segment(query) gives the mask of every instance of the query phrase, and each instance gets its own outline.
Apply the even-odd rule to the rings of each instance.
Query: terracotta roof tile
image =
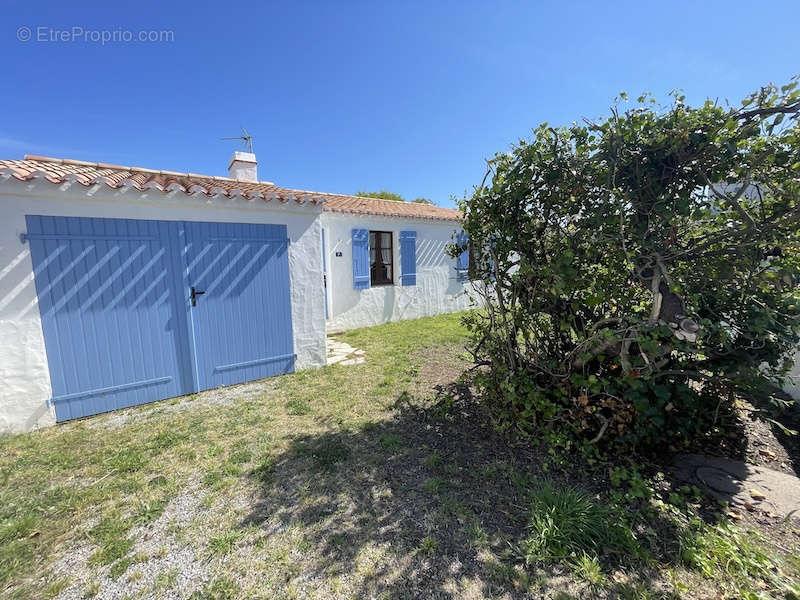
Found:
[[[460,221],[462,217],[461,211],[424,204],[403,202],[355,196],[332,194],[324,194],[325,200],[324,209],[331,212],[412,218],[430,219],[452,221]]]
[[[156,189],[166,193],[176,189],[188,194],[202,193],[211,196],[222,195],[236,198],[240,193],[247,198],[261,198],[265,201],[271,201],[322,204],[325,211],[339,213],[453,221],[460,221],[462,217],[460,211],[429,205],[291,189],[279,187],[269,182],[253,182],[220,177],[97,163],[70,159],[60,159],[26,154],[23,160],[0,160],[0,176],[5,175],[25,182],[40,176],[55,184],[73,180],[87,187],[101,182],[113,189],[129,185],[142,191]]]

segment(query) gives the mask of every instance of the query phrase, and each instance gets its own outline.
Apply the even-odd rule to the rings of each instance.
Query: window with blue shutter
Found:
[[[353,279],[354,289],[366,289],[370,287],[370,267],[369,244],[369,231],[365,229],[352,229],[352,236]]]
[[[411,286],[416,285],[416,231],[400,231],[401,260],[401,267],[402,271],[401,280],[403,286]]]
[[[465,281],[468,279],[469,271],[469,257],[468,236],[463,232],[458,234],[457,240],[458,246],[465,249],[458,255],[456,267],[457,275],[457,279],[460,281]]]
[[[370,286],[383,285],[394,285],[394,254],[393,233],[389,231],[369,231],[369,238],[370,282]]]

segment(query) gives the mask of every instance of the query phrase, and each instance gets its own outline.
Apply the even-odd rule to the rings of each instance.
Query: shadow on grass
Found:
[[[341,430],[318,435],[298,435],[287,450],[252,473],[261,482],[262,496],[241,526],[258,526],[268,535],[299,526],[306,540],[298,570],[303,583],[316,588],[314,594],[356,597],[449,598],[526,597],[559,591],[587,598],[588,588],[563,575],[567,567],[544,570],[525,565],[521,544],[528,532],[529,489],[544,478],[561,484],[578,485],[591,493],[597,482],[577,470],[567,469],[562,473],[547,472],[536,449],[513,447],[485,426],[485,421],[465,384],[455,383],[438,387],[435,402],[425,401],[404,395],[398,399],[393,418],[354,430]],[[657,592],[657,572],[626,563],[624,557],[611,557],[610,561],[633,569],[629,582],[608,586],[600,596],[623,597],[626,589],[640,597],[670,597]],[[677,545],[677,534],[667,522],[648,524],[658,529],[664,548]],[[331,582],[337,579],[347,587],[334,593]]]

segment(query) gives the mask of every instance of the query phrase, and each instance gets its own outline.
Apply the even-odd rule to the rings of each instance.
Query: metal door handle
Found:
[[[197,297],[206,293],[205,291],[197,291],[194,286],[191,286],[191,305],[196,307],[197,303]]]

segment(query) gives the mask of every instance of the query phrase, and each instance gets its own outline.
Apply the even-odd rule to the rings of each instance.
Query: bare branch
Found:
[[[788,105],[781,105],[773,107],[752,109],[753,110],[737,112],[733,116],[736,118],[742,120],[751,120],[757,117],[766,117],[778,114],[795,114],[800,113],[800,102]]]
[[[595,444],[601,439],[605,432],[608,426],[609,422],[607,418],[602,415],[597,415],[602,421],[602,425],[597,435],[592,439],[588,441],[588,444]]]

